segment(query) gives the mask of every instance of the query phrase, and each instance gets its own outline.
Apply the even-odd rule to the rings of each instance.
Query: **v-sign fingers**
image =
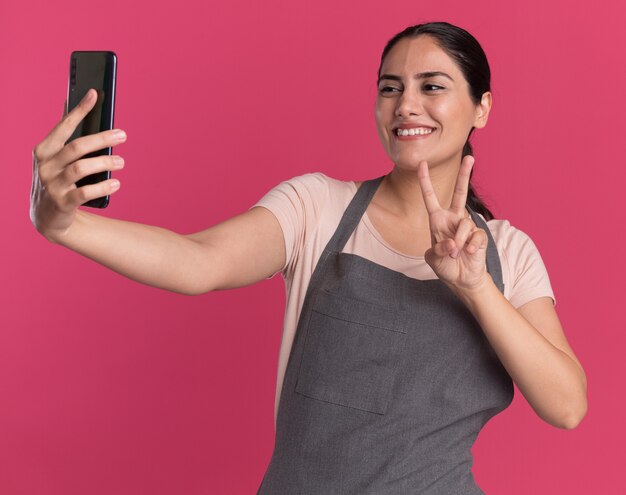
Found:
[[[474,162],[474,158],[470,155],[466,155],[463,159],[460,167],[456,182],[453,196],[450,208],[453,212],[463,216],[466,204],[469,186],[471,172]]]
[[[432,185],[429,175],[428,165],[426,161],[421,161],[418,165],[418,177],[423,199],[428,213],[431,214],[441,209],[438,199]]]

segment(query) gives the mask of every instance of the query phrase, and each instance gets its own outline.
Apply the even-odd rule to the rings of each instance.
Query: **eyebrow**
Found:
[[[454,82],[453,78],[447,74],[443,72],[439,71],[426,71],[428,72],[423,72],[415,74],[415,79],[425,79],[437,76],[442,76],[447,78]],[[378,82],[385,79],[398,81],[401,82],[402,80],[400,76],[389,74],[383,74],[379,77]]]

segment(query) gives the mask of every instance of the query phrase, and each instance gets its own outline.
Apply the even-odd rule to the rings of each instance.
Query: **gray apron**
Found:
[[[417,280],[356,255],[341,252],[384,177],[363,183],[343,215],[340,224],[321,255],[308,286],[286,370],[278,409],[274,452],[257,495],[406,495],[411,494],[474,495],[483,493],[473,480],[471,448],[483,424],[510,404],[513,396],[513,383],[472,314],[441,280]],[[471,210],[472,220],[489,235],[486,267],[499,289],[503,291],[502,272],[496,247],[486,223]]]

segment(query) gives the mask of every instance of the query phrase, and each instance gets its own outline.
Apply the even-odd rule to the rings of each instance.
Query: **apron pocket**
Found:
[[[406,336],[406,325],[410,320],[404,311],[373,304],[320,290],[317,295],[308,324],[302,359],[295,391],[310,398],[384,415],[387,407]]]

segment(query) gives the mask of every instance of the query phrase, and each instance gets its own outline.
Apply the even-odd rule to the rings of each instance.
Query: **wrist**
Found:
[[[65,247],[71,247],[78,234],[77,233],[85,219],[84,217],[85,213],[77,210],[69,225],[63,229],[58,228],[51,231],[44,235],[49,242]]]
[[[486,271],[478,282],[469,286],[455,286],[450,288],[455,294],[466,306],[470,307],[470,309],[480,302],[488,298],[492,295],[494,290],[499,292],[490,274]]]

